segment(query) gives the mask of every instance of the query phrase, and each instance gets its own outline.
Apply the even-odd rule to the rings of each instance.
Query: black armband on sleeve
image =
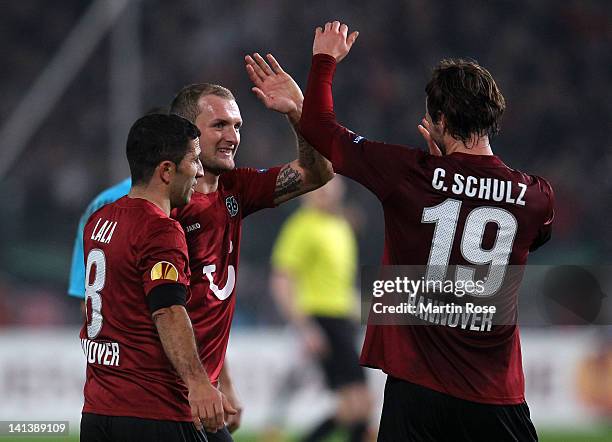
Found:
[[[146,297],[147,302],[150,312],[153,313],[157,310],[175,305],[181,305],[185,306],[187,297],[187,291],[184,285],[176,283],[172,283],[168,284],[159,285],[152,289]]]

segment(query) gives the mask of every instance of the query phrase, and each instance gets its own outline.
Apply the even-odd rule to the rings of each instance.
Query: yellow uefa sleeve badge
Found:
[[[166,261],[162,261],[155,264],[151,270],[151,281],[163,279],[166,280],[178,281],[178,272],[176,268],[172,263]]]

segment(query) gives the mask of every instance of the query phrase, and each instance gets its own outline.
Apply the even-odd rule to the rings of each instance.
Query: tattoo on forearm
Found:
[[[300,189],[302,182],[302,177],[300,173],[296,170],[292,168],[290,164],[288,164],[282,168],[277,178],[275,192],[274,194],[275,198],[294,192]]]
[[[308,169],[313,167],[316,161],[316,157],[318,154],[314,148],[303,138],[299,131],[297,124],[291,123],[297,140],[298,156],[298,160],[301,166]]]
[[[310,168],[314,166],[316,157],[316,152],[314,148],[299,134],[297,134],[298,148],[298,158],[301,166],[305,168]]]
[[[317,187],[323,184],[333,177],[333,169],[330,161],[329,161],[324,157],[311,145],[300,134],[298,125],[292,122],[292,127],[296,136],[298,147],[298,160],[300,165],[308,176],[305,180],[305,182],[309,182],[312,180],[317,183]]]

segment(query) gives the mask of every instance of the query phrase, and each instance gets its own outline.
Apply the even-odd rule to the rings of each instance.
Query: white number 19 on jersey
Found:
[[[507,210],[495,207],[484,206],[473,209],[467,216],[461,240],[460,249],[462,256],[469,262],[475,265],[490,265],[489,272],[485,278],[484,291],[476,296],[484,297],[494,295],[502,284],[517,231],[518,224],[514,215]],[[422,223],[435,223],[435,227],[429,259],[426,280],[431,281],[443,280],[446,276],[462,202],[454,199],[448,199],[435,207],[428,207],[423,210]],[[497,225],[497,235],[493,246],[487,250],[482,247],[486,225],[491,222]],[[464,266],[457,266],[455,275],[456,281],[468,281],[474,279],[475,269]]]

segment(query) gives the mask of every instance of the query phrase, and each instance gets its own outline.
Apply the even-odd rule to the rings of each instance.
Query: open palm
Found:
[[[257,52],[253,56],[247,55],[245,58],[247,72],[254,86],[252,90],[267,108],[277,111],[284,114],[301,113],[303,99],[303,95],[299,87],[290,75],[285,72],[273,56],[269,54],[265,57],[268,59],[269,65]]]

